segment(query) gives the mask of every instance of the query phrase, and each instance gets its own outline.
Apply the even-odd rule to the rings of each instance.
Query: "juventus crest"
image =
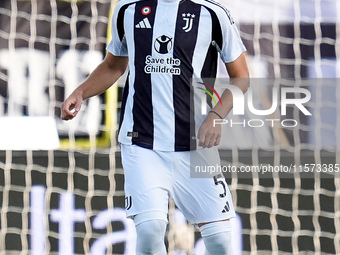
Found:
[[[195,14],[185,13],[182,14],[183,19],[186,23],[184,27],[183,28],[184,31],[187,32],[191,31],[193,23],[193,19],[195,18]]]

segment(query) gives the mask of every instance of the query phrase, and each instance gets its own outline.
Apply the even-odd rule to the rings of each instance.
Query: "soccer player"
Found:
[[[221,96],[222,104],[218,103],[201,121],[194,116],[197,112],[194,103],[197,98],[197,90],[191,82],[192,78],[201,79],[216,77],[218,55],[222,59],[234,84],[246,92],[249,82],[239,82],[236,78],[248,78],[248,71],[245,59],[245,49],[229,11],[219,4],[211,0],[122,0],[117,3],[114,13],[112,24],[112,40],[107,47],[108,53],[103,61],[77,89],[62,104],[62,119],[67,120],[74,118],[79,111],[83,100],[103,92],[111,86],[124,72],[127,67],[129,71],[123,95],[119,135],[125,179],[126,215],[134,220],[137,233],[137,254],[166,255],[164,238],[167,222],[168,200],[170,196],[188,220],[199,227],[207,250],[206,254],[215,255],[231,254],[230,231],[230,218],[235,216],[231,195],[225,180],[220,175],[213,178],[190,178],[190,161],[202,166],[217,165],[220,161],[216,145],[220,143],[221,131],[220,125],[213,125],[215,119],[224,118],[232,108],[232,96],[228,89]]]

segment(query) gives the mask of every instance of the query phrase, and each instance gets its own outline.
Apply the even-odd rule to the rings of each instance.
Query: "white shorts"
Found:
[[[168,205],[169,197],[171,197],[180,211],[183,213],[187,220],[193,224],[216,221],[235,217],[235,213],[230,192],[226,182],[221,174],[208,178],[190,178],[190,159],[200,166],[220,164],[220,158],[216,147],[205,149],[201,149],[194,151],[175,152],[169,151],[156,151],[144,148],[134,145],[122,145],[121,150],[125,179],[125,205],[128,218],[138,214],[148,212],[152,213],[157,218],[167,221]]]

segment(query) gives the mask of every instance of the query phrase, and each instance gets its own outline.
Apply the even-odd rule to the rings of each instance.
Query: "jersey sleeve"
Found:
[[[220,52],[221,58],[224,63],[228,63],[232,62],[238,58],[242,53],[246,51],[246,49],[242,41],[237,27],[231,16],[229,11],[225,9],[221,12],[220,13],[219,17],[221,26],[222,34],[222,46],[220,50]]]
[[[126,41],[124,29],[124,12],[125,8],[122,8],[119,1],[116,6],[113,14],[112,21],[111,30],[112,38],[110,42],[107,46],[106,49],[111,53],[116,56],[124,56],[124,57],[128,56],[127,46]]]

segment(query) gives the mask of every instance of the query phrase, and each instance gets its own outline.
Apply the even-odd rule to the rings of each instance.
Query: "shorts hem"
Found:
[[[230,215],[230,216],[215,218],[209,218],[201,220],[195,220],[193,221],[189,220],[189,221],[192,225],[196,225],[197,226],[198,224],[205,223],[216,222],[218,221],[229,220],[236,217],[235,215]]]

